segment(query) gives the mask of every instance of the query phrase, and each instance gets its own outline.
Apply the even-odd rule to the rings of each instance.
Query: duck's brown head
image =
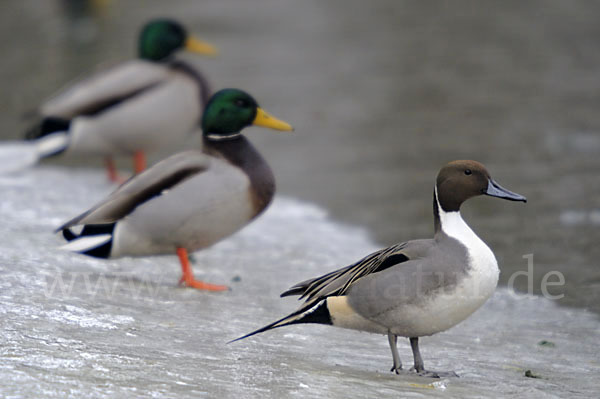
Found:
[[[513,201],[518,201],[527,202],[525,197],[510,191],[504,188],[494,181],[485,167],[480,162],[469,160],[457,160],[449,163],[442,168],[437,177],[436,184],[437,198],[442,209],[447,212],[458,211],[462,203],[472,197],[480,195],[486,195],[505,199]]]

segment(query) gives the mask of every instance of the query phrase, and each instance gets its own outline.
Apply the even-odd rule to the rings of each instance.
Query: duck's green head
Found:
[[[200,54],[211,55],[216,54],[216,49],[211,45],[193,37],[188,34],[183,26],[175,21],[167,19],[157,19],[151,21],[144,25],[140,33],[139,40],[139,54],[140,58],[154,61],[160,61],[169,58],[176,50],[183,49]]]
[[[244,91],[236,89],[223,89],[214,94],[208,102],[205,108],[202,119],[202,128],[204,136],[207,140],[217,141],[233,139],[240,136],[240,131],[244,128],[251,125],[260,126],[282,131],[293,131],[292,126],[287,123],[272,116],[258,106],[254,98]]]

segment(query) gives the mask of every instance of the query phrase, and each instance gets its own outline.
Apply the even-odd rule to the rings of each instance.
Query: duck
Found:
[[[497,286],[499,270],[494,253],[474,232],[461,217],[460,208],[465,201],[473,197],[484,195],[514,201],[526,202],[526,198],[500,186],[481,163],[470,160],[452,161],[442,167],[437,177],[433,194],[434,237],[430,239],[417,239],[393,245],[370,254],[351,265],[299,283],[282,293],[281,297],[297,295],[306,300],[296,311],[266,326],[232,341],[236,341],[276,328],[297,324],[314,323],[387,335],[393,361],[392,371],[400,375],[402,364],[397,348],[397,337],[409,338],[415,364],[410,371],[422,376],[437,378],[457,375],[453,371],[443,372],[426,370],[419,349],[419,338],[432,335],[449,329],[467,318],[488,300]]]
[[[177,50],[183,50],[206,55],[215,55],[217,51],[215,47],[190,35],[179,22],[169,19],[154,19],[145,24],[140,31],[138,45],[138,58],[100,72],[70,85],[40,105],[35,113],[42,120],[26,132],[25,138],[28,142],[20,146],[22,151],[11,157],[19,159],[25,164],[14,168],[23,168],[37,163],[39,159],[64,154],[96,155],[105,157],[109,181],[120,181],[112,158],[117,155],[133,156],[133,172],[138,173],[146,168],[146,153],[158,150],[173,143],[182,141],[197,125],[211,92],[207,79],[195,68],[188,63],[175,57]]]
[[[201,290],[216,291],[227,290],[227,286],[208,283],[194,279],[188,253],[208,247],[239,230],[262,213],[271,202],[275,192],[275,180],[269,165],[241,131],[250,124],[280,131],[293,131],[291,125],[271,115],[259,106],[251,95],[239,89],[223,89],[214,94],[207,103],[201,121],[203,141],[202,149],[184,151],[168,157],[128,180],[107,197],[89,210],[74,218],[57,229],[68,242],[63,249],[98,258],[110,258],[176,254],[180,261],[182,272],[180,284]],[[83,226],[79,233],[74,232],[74,226]]]

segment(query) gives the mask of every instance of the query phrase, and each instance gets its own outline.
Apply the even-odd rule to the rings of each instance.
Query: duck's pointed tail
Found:
[[[229,343],[235,342],[263,332],[273,329],[294,324],[300,324],[311,323],[332,325],[332,321],[330,313],[327,306],[327,298],[312,307],[307,309],[304,306],[297,311],[283,318],[245,335],[228,342]]]

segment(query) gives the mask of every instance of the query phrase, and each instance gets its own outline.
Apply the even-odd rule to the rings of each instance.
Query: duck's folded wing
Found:
[[[423,242],[429,240],[416,240],[395,245],[375,252],[365,257],[359,261],[351,265],[332,272],[322,276],[299,283],[292,287],[280,296],[300,295],[300,299],[306,298],[306,303],[302,308],[309,307],[316,302],[326,297],[343,295],[347,292],[349,288],[363,277],[377,273],[407,261],[421,256],[426,248]]]
[[[134,60],[97,73],[88,78],[71,84],[41,105],[38,112],[43,116],[51,116],[69,119],[79,115],[86,115],[95,114],[106,108],[123,101],[151,88],[163,81],[169,75],[169,70],[164,66],[141,60]]]
[[[59,231],[72,226],[86,224],[103,224],[115,222],[132,212],[136,207],[170,189],[188,179],[208,170],[210,166],[210,157],[199,151],[186,151],[174,155],[167,158],[125,182],[104,200],[86,212],[74,218],[56,230]]]

